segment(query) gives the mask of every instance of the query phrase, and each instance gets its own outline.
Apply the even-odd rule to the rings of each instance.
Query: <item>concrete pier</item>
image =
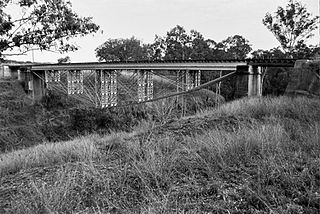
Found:
[[[262,72],[262,68],[259,66],[254,66],[250,65],[248,69],[248,95],[249,97],[256,96],[262,96],[262,86],[261,88],[262,82],[261,76]]]

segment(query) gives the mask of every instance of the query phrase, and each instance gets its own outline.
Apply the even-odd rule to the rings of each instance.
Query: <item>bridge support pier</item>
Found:
[[[45,79],[45,75],[43,71],[32,71],[34,72],[30,72],[30,74],[28,78],[28,88],[32,95],[32,97],[34,101],[39,100],[45,95],[46,91],[46,85],[44,79]]]
[[[45,73],[45,82],[48,90],[49,89],[50,89],[53,83],[57,83],[61,81],[61,76],[60,71],[50,70],[46,70]]]
[[[111,106],[116,106],[117,104],[117,72],[114,70],[96,70],[95,79],[95,87],[97,99],[96,102],[96,106],[98,107],[105,108]]]
[[[177,71],[177,92],[182,91],[187,91],[192,89],[200,85],[201,77],[201,71],[199,70],[188,70],[184,71]]]
[[[151,70],[138,70],[138,102],[141,102],[153,99],[153,71]]]
[[[249,97],[258,96],[262,96],[262,80],[261,76],[262,72],[262,67],[254,66],[250,65],[248,71],[248,95]]]
[[[68,94],[81,94],[84,92],[83,79],[83,71],[79,70],[69,70],[67,74],[68,90]]]

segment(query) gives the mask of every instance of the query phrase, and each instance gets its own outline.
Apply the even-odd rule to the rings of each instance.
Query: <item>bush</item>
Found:
[[[90,109],[76,109],[70,111],[71,121],[71,128],[81,134],[96,132],[101,133],[109,133],[112,131],[132,131],[132,128],[137,125],[143,120],[149,120],[149,116],[147,111],[142,108],[125,108],[119,109],[115,108],[105,109],[100,109],[92,108]]]

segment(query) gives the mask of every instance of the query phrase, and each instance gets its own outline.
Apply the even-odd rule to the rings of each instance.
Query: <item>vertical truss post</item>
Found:
[[[145,92],[146,92],[145,88],[146,82],[146,72],[142,70],[138,70],[138,102],[142,102],[145,101],[146,96]]]
[[[183,79],[184,75],[183,76],[184,72],[185,71],[177,70],[176,84],[177,88],[177,92],[183,91],[184,89],[184,77]]]
[[[192,78],[191,71],[187,70],[185,72],[185,85],[186,89],[185,90],[187,91],[191,89],[192,89]]]
[[[101,75],[100,80],[101,78],[101,87],[100,85],[101,92],[100,90],[101,96],[101,108],[105,108],[108,107],[109,101],[109,80],[108,82],[109,78],[107,77],[109,77],[108,73],[104,70],[102,70],[100,74]]]
[[[72,75],[73,71],[67,71],[67,87],[68,95],[72,94]]]
[[[60,82],[61,80],[61,71],[53,71],[55,72],[54,79],[55,82]]]
[[[83,94],[84,92],[84,83],[83,85],[84,79],[84,72],[82,70],[78,70],[77,73],[77,77],[78,75],[77,79],[78,83],[77,81],[78,87],[78,92],[79,94]]]
[[[146,99],[149,100],[153,99],[153,71],[151,70],[149,71],[147,71],[146,76],[147,83],[145,84],[147,84],[146,91],[146,95],[147,93]]]
[[[184,70],[178,70],[177,73],[177,78],[176,82],[177,86],[177,92],[179,92],[189,90],[190,84],[190,75],[189,71]],[[184,95],[182,95],[177,97],[177,104],[178,108],[181,107],[181,116],[184,116],[185,114],[186,107],[185,104]]]
[[[95,70],[95,98],[96,106],[97,108],[101,107],[101,84],[102,86],[101,81],[101,75],[102,71],[100,70]]]
[[[117,71],[113,70],[114,71],[110,71],[110,96],[109,105],[112,106],[116,106],[117,104]]]
[[[51,76],[52,78],[51,73],[53,71],[45,70],[45,82],[47,86],[48,89],[50,89],[51,84],[48,84],[52,82],[52,80]]]
[[[199,70],[197,71],[185,71],[185,90],[190,90],[200,85],[201,77],[201,71]]]
[[[201,70],[197,70],[199,71],[195,71],[195,87],[196,87],[200,86],[201,82]]]
[[[216,101],[215,105],[220,104],[219,101],[221,100],[219,100],[221,93],[221,82],[220,82],[216,84],[216,96],[215,94]],[[222,77],[222,71],[220,71],[219,77]]]
[[[220,81],[217,85],[216,84],[217,88],[216,94],[221,95],[221,82]],[[222,77],[222,71],[220,71],[220,73],[219,77]]]
[[[45,70],[45,82],[48,83],[52,81],[51,78],[51,71]]]
[[[109,107],[111,98],[111,75],[109,71],[103,70],[101,73],[101,107],[104,108]]]
[[[29,69],[27,69],[24,74],[25,74],[24,83],[25,81],[25,90],[26,90],[28,95],[34,100],[34,96],[33,83],[33,78],[32,71]]]

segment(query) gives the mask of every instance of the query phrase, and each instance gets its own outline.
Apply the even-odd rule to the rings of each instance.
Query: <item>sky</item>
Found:
[[[88,35],[82,38],[77,38],[73,41],[80,47],[78,51],[64,54],[56,53],[35,51],[33,55],[30,53],[24,56],[16,57],[11,57],[10,59],[29,61],[44,62],[57,62],[57,59],[67,56],[71,57],[71,62],[92,62],[97,61],[95,54],[95,49],[109,39],[122,38],[129,38],[133,36],[141,40],[145,43],[152,43],[156,35],[161,36],[165,36],[168,31],[177,25],[183,26],[188,32],[193,29],[199,31],[207,39],[212,39],[217,42],[221,41],[232,35],[241,35],[251,42],[253,50],[262,49],[270,49],[279,46],[278,42],[270,31],[262,24],[262,20],[267,12],[274,13],[278,6],[285,6],[288,0],[90,0],[71,0],[74,11],[80,15],[93,17],[93,21],[100,26],[100,32],[93,35]],[[315,15],[319,14],[319,0],[302,0],[301,2],[306,5],[308,11]],[[319,43],[319,31],[317,31],[314,38],[309,42],[314,45]]]

